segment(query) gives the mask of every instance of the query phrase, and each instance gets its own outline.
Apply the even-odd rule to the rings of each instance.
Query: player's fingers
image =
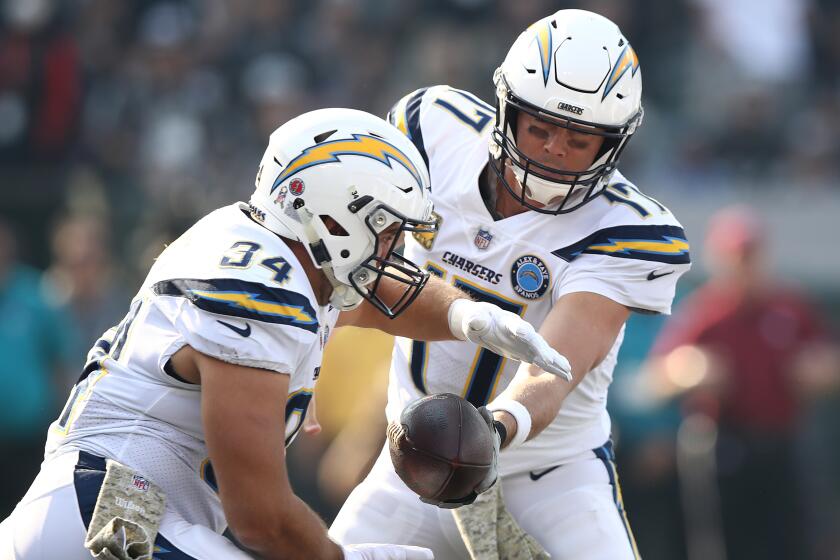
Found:
[[[307,409],[302,428],[305,434],[310,435],[317,435],[322,429],[322,428],[317,418],[316,407],[316,401],[314,393],[307,408]]]
[[[556,376],[560,377],[567,381],[572,382],[571,368],[567,359],[558,353],[555,352],[556,356],[552,356],[547,359],[545,357],[541,357],[533,362],[536,365],[541,369]]]
[[[527,341],[533,349],[534,355],[533,363],[545,371],[552,374],[563,378],[568,381],[572,380],[570,363],[567,358],[555,350],[543,339],[534,331],[527,339]]]

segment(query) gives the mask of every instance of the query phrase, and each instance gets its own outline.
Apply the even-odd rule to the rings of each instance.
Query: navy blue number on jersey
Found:
[[[312,391],[305,389],[301,389],[290,394],[287,398],[285,410],[286,429],[285,446],[290,445],[303,423],[307,409],[312,397]],[[212,488],[214,492],[218,492],[218,485],[213,466],[209,458],[205,458],[199,468],[199,477]]]
[[[142,306],[143,300],[138,299],[133,301],[127,314],[117,326],[107,331],[101,338],[96,341],[88,354],[88,360],[67,401],[59,416],[56,428],[61,432],[66,434],[72,426],[72,421],[78,414],[78,408],[88,397],[93,385],[105,372],[102,368],[102,361],[109,356],[118,361],[128,339],[131,327]]]
[[[412,378],[416,388],[424,394],[428,394],[428,390],[425,382],[425,374],[427,358],[428,343],[424,341],[413,341],[409,365]],[[446,271],[430,262],[425,266],[429,272],[439,278],[444,278]]]
[[[602,196],[612,204],[620,204],[628,206],[636,212],[641,218],[646,219],[652,215],[651,211],[646,207],[651,205],[661,214],[667,214],[667,209],[655,199],[643,193],[634,186],[624,183],[615,183],[607,186],[607,188],[602,192]]]
[[[231,247],[221,260],[219,266],[223,267],[240,268],[247,268],[251,263],[254,253],[262,247],[259,244],[247,241],[237,241]]]
[[[480,134],[494,117],[494,112],[492,107],[464,91],[452,89],[449,90],[457,94],[468,102],[459,107],[449,100],[443,98],[439,98],[434,101],[435,104],[445,109],[463,123],[470,127]]]
[[[490,399],[498,381],[505,358],[489,350],[479,347],[474,358],[462,392],[464,398],[472,403],[476,407],[485,405]],[[521,316],[525,310],[526,306],[505,298],[495,293],[485,290],[463,278],[455,276],[453,280],[454,285],[467,293],[476,300],[492,303],[503,309]],[[425,394],[429,392],[426,383],[425,377],[428,355],[428,343],[421,341],[413,341],[409,366],[413,382],[418,389]],[[446,271],[429,262],[426,268],[434,275],[443,278]]]
[[[299,430],[302,426],[304,421],[308,406],[312,398],[312,391],[308,389],[301,389],[290,394],[287,400],[285,412],[286,424],[286,438],[285,442],[287,446],[291,443]]]
[[[464,390],[464,398],[477,407],[485,405],[489,401],[500,374],[502,365],[505,358],[489,350],[479,347]],[[525,306],[501,297],[491,292],[486,291],[462,278],[456,276],[454,282],[455,286],[471,295],[476,300],[491,303],[509,312],[520,315],[524,312]]]
[[[219,266],[223,268],[248,268],[251,264],[255,255],[262,247],[258,243],[247,241],[237,241],[230,248],[221,259]],[[270,270],[273,274],[272,281],[282,285],[289,277],[292,267],[283,257],[268,257],[260,261],[260,265]]]

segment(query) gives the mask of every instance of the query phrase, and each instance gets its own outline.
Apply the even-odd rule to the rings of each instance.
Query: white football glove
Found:
[[[461,340],[467,340],[480,345],[500,355],[519,361],[533,364],[550,373],[571,381],[571,368],[567,359],[552,348],[535,330],[532,326],[517,315],[486,302],[477,302],[466,299],[457,299],[451,304],[448,314],[449,327],[454,336]]]
[[[401,545],[383,544],[357,544],[355,545],[342,545],[345,560],[433,560],[433,554],[431,550],[423,547]]]

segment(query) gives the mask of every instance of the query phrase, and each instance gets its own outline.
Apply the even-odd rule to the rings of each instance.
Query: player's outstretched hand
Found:
[[[450,306],[448,316],[450,329],[454,335],[461,340],[468,340],[506,357],[538,366],[545,371],[571,381],[571,367],[567,359],[552,348],[535,330],[532,326],[517,315],[486,302],[477,302],[466,299],[458,299]]]
[[[401,545],[383,544],[358,544],[354,545],[342,545],[345,560],[433,560],[433,554],[431,550],[422,547]]]

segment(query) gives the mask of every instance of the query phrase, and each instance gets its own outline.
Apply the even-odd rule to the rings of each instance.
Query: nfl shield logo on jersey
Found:
[[[478,249],[484,250],[488,248],[494,236],[487,230],[480,227],[474,239],[474,243]]]
[[[150,485],[148,481],[144,477],[137,475],[133,475],[133,486],[141,491],[147,491]]]

